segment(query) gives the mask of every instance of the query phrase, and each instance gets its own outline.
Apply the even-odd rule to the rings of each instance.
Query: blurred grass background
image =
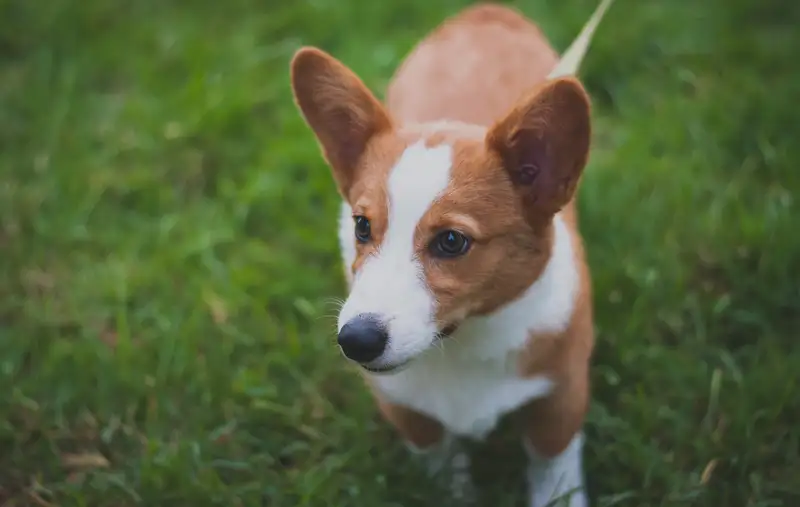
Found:
[[[317,44],[349,64],[380,95],[397,63],[419,37],[469,2],[462,0],[350,1],[192,0],[0,0],[0,506],[440,506],[447,500],[378,417],[359,378],[346,368],[333,345],[334,299],[345,293],[334,233],[339,199],[311,136],[292,104],[287,74],[289,57],[300,44]],[[586,464],[594,506],[800,506],[800,235],[797,230],[800,150],[797,102],[800,97],[800,3],[792,0],[617,0],[598,31],[581,74],[595,102],[595,148],[578,201],[594,279],[598,337]],[[518,448],[499,443],[479,471],[487,506],[524,506]],[[596,0],[528,0],[512,2],[538,22],[561,52],[596,6]]]

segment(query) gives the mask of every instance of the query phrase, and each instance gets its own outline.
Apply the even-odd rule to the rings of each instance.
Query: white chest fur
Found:
[[[569,231],[560,216],[555,216],[555,239],[551,257],[541,277],[517,300],[489,316],[471,319],[463,324],[454,335],[415,359],[406,369],[390,375],[378,375],[374,377],[376,387],[392,402],[406,406],[439,421],[452,433],[479,439],[484,437],[492,430],[503,415],[534,399],[548,395],[553,386],[552,381],[544,376],[525,378],[519,376],[516,369],[516,359],[532,334],[563,331],[570,322],[579,285],[579,280]],[[355,253],[352,241],[352,222],[350,208],[345,204],[342,210],[340,236],[343,259],[347,267],[352,264]]]
[[[528,401],[546,395],[552,388],[552,382],[545,377],[519,378],[514,372],[515,353],[510,352],[506,360],[501,357],[484,359],[452,354],[446,349],[432,351],[414,361],[409,368],[394,375],[377,377],[375,381],[382,394],[395,403],[410,407],[441,422],[451,433],[481,440],[494,428],[502,415]]]

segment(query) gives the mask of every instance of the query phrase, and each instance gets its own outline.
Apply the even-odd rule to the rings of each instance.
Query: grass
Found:
[[[300,44],[318,44],[349,64],[379,93],[411,44],[467,0],[269,2],[264,0],[189,1],[0,0],[0,481],[0,506],[439,506],[447,500],[376,415],[366,390],[333,348],[333,299],[345,293],[334,234],[338,197],[312,137],[291,103],[287,61]],[[595,148],[580,195],[582,225],[594,278],[598,341],[593,373],[594,399],[587,426],[586,467],[594,506],[797,506],[800,502],[800,237],[797,233],[800,147],[796,102],[800,94],[800,72],[794,48],[800,47],[800,4],[788,0],[617,0],[598,31],[581,75],[595,101]],[[501,440],[478,466],[487,506],[523,506],[518,447]],[[597,4],[594,0],[527,0],[514,2],[535,19],[562,51]]]

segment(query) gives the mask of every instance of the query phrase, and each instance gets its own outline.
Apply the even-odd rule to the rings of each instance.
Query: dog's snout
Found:
[[[338,335],[338,342],[345,356],[354,361],[361,363],[368,363],[378,358],[384,352],[389,338],[387,329],[382,323],[379,315],[367,313],[359,315],[347,322],[341,329]]]

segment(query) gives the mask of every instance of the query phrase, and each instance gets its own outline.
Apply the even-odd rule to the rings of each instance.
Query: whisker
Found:
[[[345,304],[346,300],[338,297],[332,297],[325,300],[323,304],[327,307],[332,306],[335,311],[340,311]]]

